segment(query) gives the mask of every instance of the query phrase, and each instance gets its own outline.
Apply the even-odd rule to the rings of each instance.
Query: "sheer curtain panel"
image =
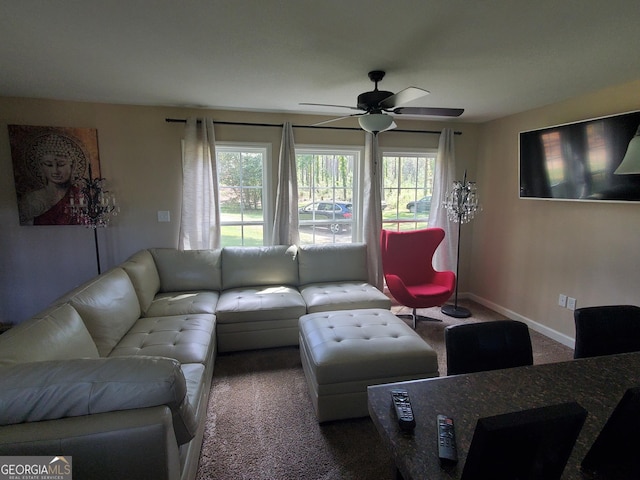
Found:
[[[278,183],[272,240],[272,245],[295,245],[299,243],[298,189],[297,184],[296,157],[293,130],[291,123],[287,121],[283,127],[283,131],[280,151]]]
[[[181,219],[179,247],[186,250],[205,249],[213,249],[220,248],[220,210],[218,198],[218,187],[214,127],[212,119],[208,118],[199,120],[195,118],[188,118],[186,123],[183,162],[183,182]]]
[[[379,149],[377,136],[366,132],[365,145],[364,188],[364,205],[363,212],[364,240],[367,245],[367,258],[369,270],[369,282],[383,292],[384,286],[381,254],[380,247],[380,239],[382,227],[381,186],[382,162],[381,153]]]
[[[455,271],[456,262],[457,234],[452,233],[451,222],[449,222],[444,204],[445,197],[455,178],[455,159],[454,136],[453,130],[446,128],[441,132],[435,166],[433,191],[431,209],[428,223],[429,227],[439,227],[445,230],[445,237],[434,256],[434,269],[442,271],[450,270]]]

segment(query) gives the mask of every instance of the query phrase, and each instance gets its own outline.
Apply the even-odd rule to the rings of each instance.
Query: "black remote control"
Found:
[[[398,420],[399,427],[404,431],[410,431],[414,429],[416,424],[414,417],[412,408],[407,390],[403,389],[393,389],[391,392],[393,403]]]
[[[444,415],[438,415],[437,419],[438,427],[438,450],[441,466],[450,466],[457,463],[457,450],[453,419]]]

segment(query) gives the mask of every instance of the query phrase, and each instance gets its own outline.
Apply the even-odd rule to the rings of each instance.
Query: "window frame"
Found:
[[[263,153],[262,192],[262,200],[263,218],[262,222],[252,221],[223,221],[222,214],[220,219],[221,239],[222,241],[222,228],[226,226],[240,226],[263,225],[263,231],[262,246],[269,245],[271,240],[273,227],[273,216],[274,218],[273,205],[274,192],[273,177],[272,144],[264,142],[216,142],[216,167],[218,170],[218,178],[219,180],[219,167],[217,155],[221,151]],[[242,235],[243,242],[240,246],[244,245],[244,235]],[[220,181],[218,180],[218,188],[220,188]]]
[[[348,241],[344,241],[336,242],[336,233],[333,234],[331,243],[352,243],[362,241],[362,233],[363,229],[362,224],[362,186],[364,147],[351,145],[329,145],[307,144],[295,144],[296,158],[296,170],[298,173],[298,167],[297,156],[301,154],[324,155],[353,155],[354,159],[353,172],[352,199],[351,198],[352,210],[351,231],[351,236],[342,235],[340,239],[344,240],[348,238]],[[323,201],[317,199],[313,200],[310,199],[310,203]],[[298,184],[298,197],[300,197],[300,187]]]
[[[384,168],[384,158],[393,156],[398,157],[425,157],[433,159],[433,167],[434,177],[431,186],[432,193],[435,182],[435,163],[437,158],[438,148],[415,148],[381,147],[382,168]],[[392,229],[396,231],[414,230],[428,227],[429,217],[419,217],[416,211],[413,219],[400,220],[398,217],[401,212],[399,204],[395,220],[384,220],[384,211],[383,214],[382,228],[388,230]],[[398,188],[397,186],[389,187],[381,185],[383,191],[387,188]],[[414,201],[418,201],[423,195],[416,195]],[[413,228],[407,228],[405,227],[413,223]],[[382,198],[386,201],[386,198],[381,191]],[[421,189],[416,185],[416,192]],[[432,207],[433,205],[433,195],[432,197]],[[401,230],[400,226],[404,226]]]

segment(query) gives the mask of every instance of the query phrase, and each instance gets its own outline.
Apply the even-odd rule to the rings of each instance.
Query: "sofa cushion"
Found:
[[[0,392],[0,425],[6,425],[88,415],[107,412],[165,405],[171,408],[177,440],[181,444],[192,439],[198,426],[187,395],[187,386],[178,362],[167,358],[143,357],[130,358],[86,359],[25,363],[0,368],[3,380],[3,387]]]
[[[181,315],[201,313],[213,314],[219,297],[219,293],[214,291],[186,291],[182,292],[176,292],[158,293],[148,309],[145,316],[154,317],[173,315]]]
[[[270,286],[275,285],[296,286],[298,282],[298,268],[294,258],[288,251],[288,246],[268,246],[264,247],[225,247],[222,251],[222,269],[223,289],[225,290],[243,287],[256,286]]]
[[[368,281],[366,244],[326,244],[306,245],[298,246],[297,255],[299,270],[299,280],[301,286],[313,283],[356,281]]]
[[[366,282],[341,282],[312,284],[299,287],[302,296],[307,306],[307,312],[311,313],[325,311],[348,310],[373,308],[390,309],[391,305],[390,299],[381,291]]]
[[[52,306],[28,320],[17,325],[0,336],[0,366],[15,363],[51,360],[60,360],[85,357],[90,358],[95,358],[99,357],[97,348],[78,312],[68,303]]]
[[[160,279],[153,256],[148,250],[143,250],[133,255],[125,262],[121,266],[129,276],[138,297],[140,304],[142,315],[146,315],[147,310],[160,288]]]
[[[168,357],[183,363],[206,363],[209,356],[210,349],[215,347],[215,338],[213,333],[215,328],[215,316],[208,314],[195,314],[160,317],[148,317],[139,319],[112,351],[110,356],[134,356],[139,355]]]
[[[160,278],[160,292],[175,292],[201,290],[221,290],[221,279],[220,250],[181,250],[166,248],[155,248],[150,251],[156,263]]]
[[[140,305],[133,284],[124,270],[120,268],[114,268],[90,281],[74,290],[64,297],[79,313],[94,341],[101,356],[107,356],[140,316]]]
[[[275,320],[296,319],[306,313],[306,305],[302,297],[296,288],[282,285],[278,286],[250,287],[227,290],[221,293],[216,309],[216,316],[218,324]]]

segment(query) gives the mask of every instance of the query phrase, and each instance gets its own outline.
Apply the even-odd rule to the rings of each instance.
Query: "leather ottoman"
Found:
[[[319,422],[368,416],[367,386],[379,384],[435,377],[439,376],[436,352],[412,329],[388,310],[382,309],[357,309],[351,310],[320,312],[305,315],[299,318],[300,352],[303,368],[316,414]]]

